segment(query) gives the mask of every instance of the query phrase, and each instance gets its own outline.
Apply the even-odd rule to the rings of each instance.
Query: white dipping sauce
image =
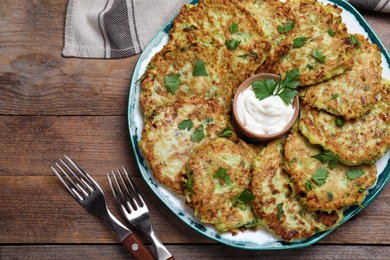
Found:
[[[236,104],[236,108],[239,119],[246,127],[250,131],[257,134],[272,134],[280,132],[289,123],[293,116],[294,110],[292,104],[286,105],[282,99],[278,96],[273,95],[262,100],[257,99],[251,85],[243,91],[242,91],[238,97]]]

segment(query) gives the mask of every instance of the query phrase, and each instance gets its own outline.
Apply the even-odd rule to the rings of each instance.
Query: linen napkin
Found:
[[[359,9],[363,9],[375,11],[384,12],[390,13],[390,0],[347,0],[350,4]]]
[[[62,53],[66,57],[99,58],[123,58],[132,56],[141,53],[147,45],[152,39],[172,17],[179,12],[182,5],[188,3],[190,0],[69,0],[68,5],[65,24],[65,28],[64,47]],[[375,11],[390,12],[390,0],[349,0],[350,3],[356,7]]]
[[[143,51],[143,50],[151,40],[173,16],[179,12],[182,5],[188,3],[189,0],[69,0],[68,5],[65,24],[65,28],[64,47],[62,52],[62,56],[69,57],[98,58],[121,58],[133,56]]]

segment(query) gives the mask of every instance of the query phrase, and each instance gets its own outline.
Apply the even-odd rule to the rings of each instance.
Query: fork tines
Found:
[[[117,188],[114,187],[113,183],[109,177],[108,179],[115,198],[122,205],[126,203],[128,207],[127,211],[135,210],[139,207],[144,207],[145,203],[142,198],[139,191],[133,181],[129,176],[124,166],[122,166],[123,171],[126,176],[127,181],[124,179],[120,169],[117,167],[117,174],[112,170],[112,175],[114,179]],[[120,180],[118,180],[117,175],[118,175]]]
[[[55,167],[51,166],[51,168],[53,171],[66,187],[69,191],[76,199],[81,201],[85,199],[91,192],[95,190],[95,183],[89,175],[78,166],[75,162],[71,160],[68,156],[64,155],[67,161],[60,159],[61,166],[57,161],[55,164],[60,171],[61,172],[57,171]]]

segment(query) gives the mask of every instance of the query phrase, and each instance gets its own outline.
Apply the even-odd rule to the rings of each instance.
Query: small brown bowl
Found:
[[[250,138],[255,139],[259,141],[267,141],[279,138],[286,134],[291,128],[294,123],[298,117],[299,111],[299,99],[296,95],[292,104],[294,108],[294,113],[289,123],[285,126],[283,130],[277,133],[269,134],[258,134],[251,131],[247,129],[245,125],[243,124],[239,118],[236,107],[238,97],[241,93],[243,91],[250,86],[251,86],[252,82],[263,79],[271,78],[277,81],[281,78],[277,74],[263,73],[259,73],[249,78],[242,83],[237,90],[234,97],[233,104],[233,119],[236,126],[241,133]]]

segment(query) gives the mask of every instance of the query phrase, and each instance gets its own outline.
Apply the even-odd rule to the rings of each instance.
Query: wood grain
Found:
[[[208,260],[223,259],[227,260],[232,259],[238,259],[242,260],[251,259],[267,259],[278,260],[282,259],[295,260],[309,259],[312,260],[337,259],[355,259],[368,260],[366,259],[388,260],[390,256],[390,247],[376,246],[366,246],[362,245],[352,246],[315,245],[307,248],[288,250],[266,251],[255,251],[239,250],[225,246],[216,244],[205,247],[204,245],[191,245],[184,247],[177,245],[168,245],[167,249],[174,255],[176,260],[196,260],[201,259]],[[0,247],[0,259],[20,259],[21,254],[25,260],[46,259],[54,260],[61,259],[68,259],[81,260],[90,259],[109,260],[114,259],[118,260],[133,259],[131,255],[120,245],[52,245],[48,246],[38,245],[32,245],[16,246],[11,245]]]
[[[2,190],[0,194],[0,201],[5,202],[0,204],[0,218],[3,222],[0,226],[0,243],[59,243],[63,244],[72,243],[117,243],[118,240],[108,224],[94,214],[90,213],[77,203],[53,173],[52,176],[0,176],[0,181]],[[390,245],[390,229],[386,228],[390,226],[390,186],[387,186],[377,199],[354,218],[341,226],[319,243],[329,244],[365,244]],[[213,243],[215,242],[202,236],[182,222],[157,198],[141,177],[136,177],[135,181],[150,209],[153,224],[163,243]],[[118,218],[123,220],[113,198],[106,176],[97,176],[79,164],[97,181],[106,195],[109,208]]]

